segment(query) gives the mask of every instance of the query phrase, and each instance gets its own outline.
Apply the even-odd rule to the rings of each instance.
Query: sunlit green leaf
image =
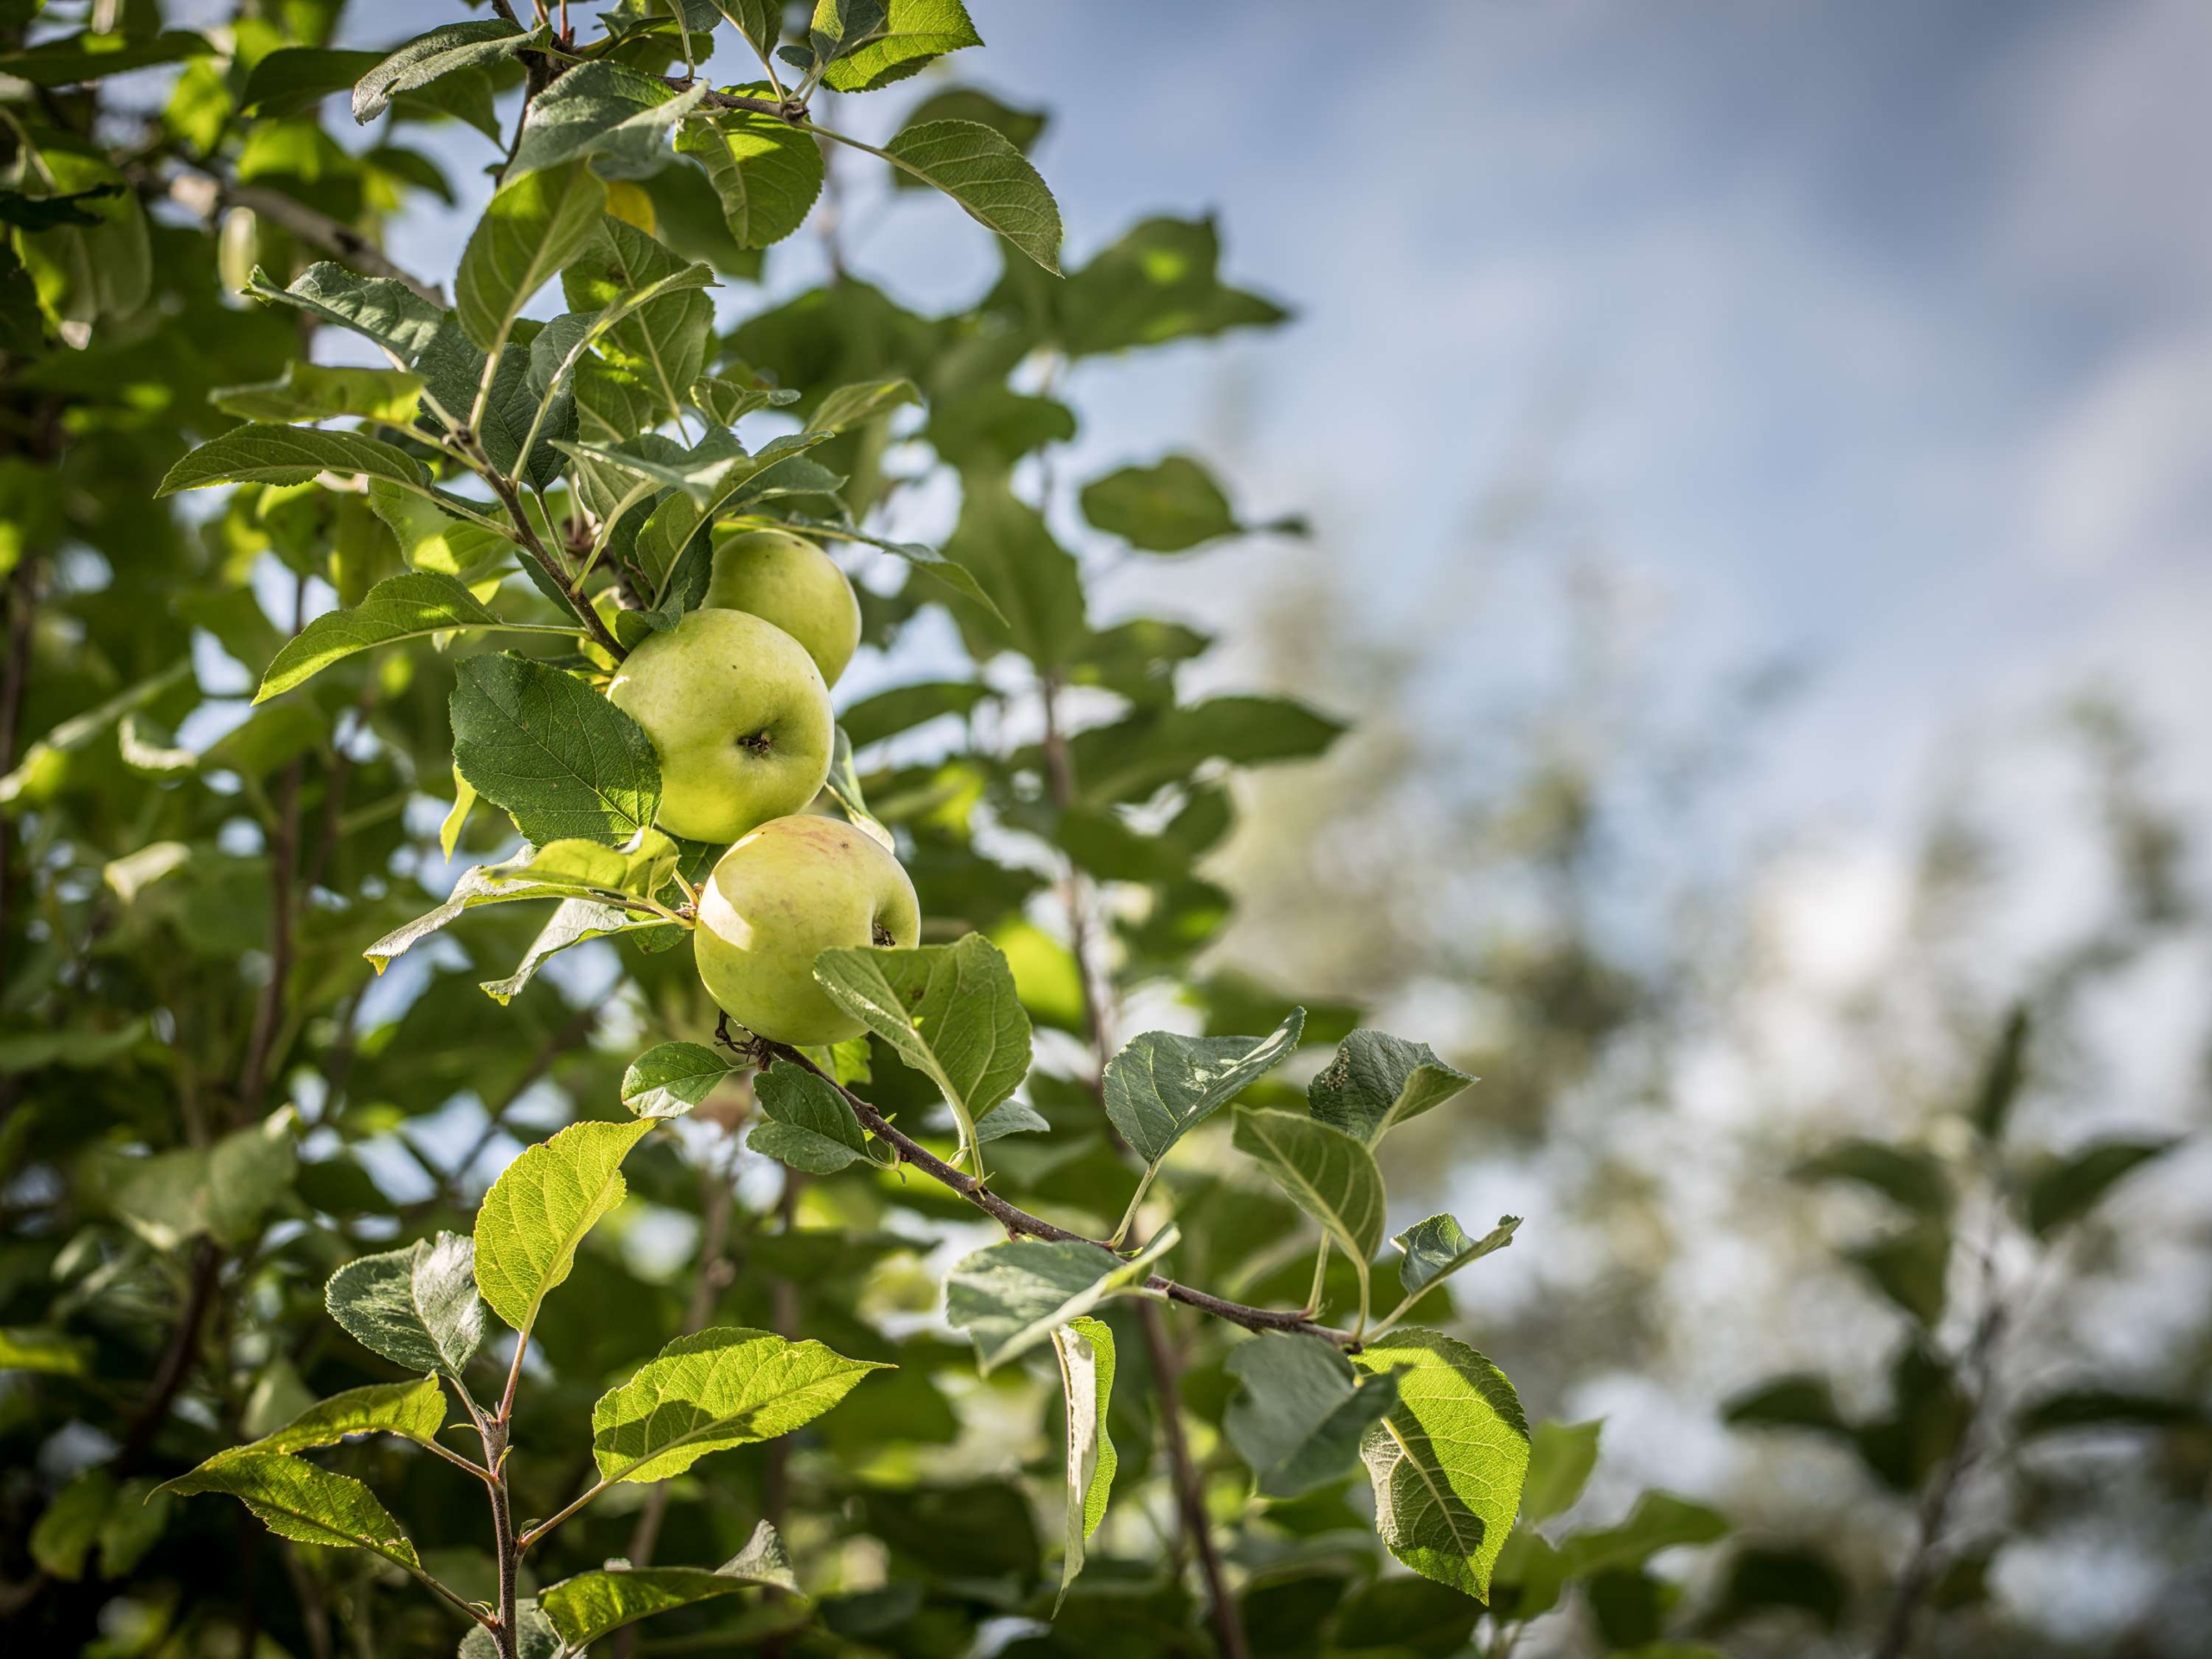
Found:
[[[575,677],[524,658],[503,654],[474,657],[459,664],[451,706],[454,763],[483,798],[506,810],[526,836],[540,844],[573,836],[620,847],[651,826],[660,803],[658,761],[650,740],[633,720]]]
[[[656,1613],[733,1593],[750,1586],[772,1586],[796,1594],[799,1589],[779,1535],[767,1522],[761,1521],[744,1550],[720,1567],[632,1567],[622,1561],[563,1580],[541,1592],[537,1606],[571,1650],[577,1650],[620,1628]]]
[[[1399,1402],[1368,1435],[1361,1449],[1374,1488],[1377,1529],[1395,1558],[1415,1572],[1481,1600],[1488,1599],[1491,1569],[1512,1526],[1529,1459],[1529,1431],[1513,1387],[1488,1359],[1460,1342],[1433,1331],[1405,1326],[1370,1343],[1351,1360],[1362,1371],[1395,1376]]]
[[[718,1327],[671,1341],[626,1383],[601,1397],[594,1410],[594,1454],[602,1477],[610,1481],[653,1481],[680,1473],[709,1452],[777,1438],[810,1421],[837,1404],[869,1371],[886,1368],[875,1363],[843,1358],[817,1341],[793,1342],[766,1332]]]
[[[1308,1089],[1308,1109],[1316,1120],[1342,1129],[1370,1147],[1377,1145],[1393,1127],[1436,1109],[1478,1081],[1439,1060],[1428,1045],[1411,1042],[1370,1030],[1357,1030],[1345,1039],[1331,1065],[1316,1076]]]
[[[574,161],[527,175],[502,187],[493,198],[462,253],[455,286],[457,315],[471,342],[487,353],[503,346],[519,310],[563,267],[582,252],[597,230],[606,201],[606,187],[584,161]]]
[[[325,1547],[364,1548],[409,1568],[420,1568],[415,1547],[385,1506],[363,1483],[286,1455],[257,1453],[216,1459],[168,1483],[159,1490],[185,1496],[213,1492],[235,1496],[279,1536]]]
[[[654,1126],[649,1119],[627,1123],[579,1122],[524,1150],[494,1183],[480,1206],[475,1229],[475,1273],[484,1300],[512,1328],[527,1336],[544,1296],[568,1279],[578,1244],[594,1224],[623,1199],[626,1188],[619,1166],[632,1147]]]

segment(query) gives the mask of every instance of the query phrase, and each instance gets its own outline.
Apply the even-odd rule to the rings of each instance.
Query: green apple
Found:
[[[684,616],[676,628],[651,635],[629,654],[609,684],[608,698],[643,727],[659,754],[663,793],[657,824],[671,835],[706,842],[728,842],[763,822],[802,810],[816,797],[828,775],[834,735],[834,718],[826,684],[804,649],[785,631],[753,615],[734,610],[701,608]]]
[[[920,920],[915,889],[898,858],[862,830],[830,817],[799,815],[772,819],[744,836],[722,855],[701,890],[694,938],[696,966],[711,998],[733,1018],[761,1037],[795,1045],[825,1045],[861,1035],[865,1027],[831,1001],[812,976],[817,953],[833,947],[914,946]]]
[[[826,684],[835,685],[857,648],[862,623],[852,584],[830,558],[815,543],[782,530],[766,529],[745,532],[716,542],[711,576],[702,605],[750,613],[778,626],[799,641],[817,664]]]

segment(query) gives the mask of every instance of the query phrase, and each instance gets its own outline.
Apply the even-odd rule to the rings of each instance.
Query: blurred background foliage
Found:
[[[1084,988],[1067,932],[1071,887],[1109,922],[1122,1034],[1155,1025],[1253,1033],[1308,1007],[1300,1084],[1356,1018],[1432,1039],[1483,1083],[1470,1101],[1402,1132],[1387,1154],[1397,1222],[1446,1207],[1529,1217],[1514,1248],[1454,1283],[1452,1319],[1550,1424],[1489,1614],[1383,1566],[1361,1484],[1261,1501],[1222,1430],[1226,1332],[1179,1321],[1182,1400],[1252,1651],[2185,1656],[2212,1631],[2202,1058],[2147,1034],[2201,1020],[2205,944],[2195,826],[2161,785],[2159,748],[2112,695],[2062,688],[2034,720],[1964,741],[1929,794],[1911,860],[1871,868],[1813,829],[1745,846],[1729,818],[1797,665],[1688,689],[1647,594],[1562,520],[1542,456],[1499,480],[1418,608],[1545,632],[1554,666],[1472,705],[1436,713],[1421,688],[1480,630],[1382,630],[1350,599],[1357,553],[1260,531],[1271,565],[1209,588],[1185,555],[1238,515],[1067,474],[1089,358],[1266,327],[1285,317],[1207,220],[1159,219],[1071,250],[1065,285],[1013,262],[974,305],[944,316],[843,272],[833,213],[828,282],[776,288],[678,188],[653,192],[661,235],[724,274],[720,350],[817,396],[849,381],[908,375],[927,416],[841,438],[836,467],[970,562],[1052,571],[1065,545],[1111,600],[1096,615],[1065,584],[1030,613],[1089,794],[1058,810],[1042,786],[1040,680],[973,668],[896,566],[862,560],[871,686],[842,711],[928,919],[990,931],[1015,962],[1046,1062],[1032,1097],[1051,1139],[996,1142],[1008,1189],[1103,1230],[1127,1196],[1079,1086]],[[320,1287],[339,1262],[465,1218],[516,1148],[572,1119],[617,1113],[621,1068],[643,1041],[711,1031],[687,953],[589,946],[503,1010],[476,988],[511,972],[537,918],[493,910],[375,980],[359,949],[441,894],[449,869],[436,846],[449,797],[443,659],[366,657],[249,715],[242,698],[287,633],[397,566],[398,550],[367,511],[316,492],[251,489],[170,511],[152,491],[188,442],[221,426],[208,394],[275,376],[302,338],[295,320],[230,294],[257,257],[280,278],[332,251],[330,220],[372,238],[406,207],[465,198],[491,154],[467,130],[511,93],[492,73],[357,134],[279,53],[390,45],[378,18],[302,2],[171,21],[149,6],[0,4],[0,1610],[28,1651],[178,1655],[451,1652],[446,1616],[357,1560],[270,1538],[218,1506],[138,1501],[154,1481],[309,1401],[385,1373],[323,1317]],[[786,1327],[899,1368],[802,1437],[728,1458],[564,1538],[564,1560],[720,1558],[762,1513],[783,1517],[819,1617],[801,1630],[709,1609],[656,1626],[640,1651],[1190,1653],[1207,1650],[1203,1592],[1154,1451],[1156,1399],[1126,1363],[1116,1394],[1124,1484],[1069,1616],[1028,1624],[1058,1499],[1052,1385],[1034,1371],[979,1380],[937,1315],[944,1264],[988,1235],[944,1197],[868,1173],[791,1184],[744,1147],[745,1091],[639,1150],[630,1199],[579,1257],[523,1446],[542,1471],[609,1376],[707,1319]],[[1304,1294],[1307,1247],[1272,1193],[1195,1139],[1176,1175],[1191,1281],[1288,1305]],[[469,1582],[474,1507],[450,1470],[386,1446],[340,1454]],[[73,90],[65,36],[170,67]],[[874,1097],[916,1116],[929,1097],[880,1051]],[[902,114],[971,90],[938,72],[893,95]],[[1300,700],[1234,707],[1194,721],[1219,683]],[[464,861],[505,850],[488,814],[470,821]],[[1222,421],[1208,459],[1240,474],[1239,428]]]

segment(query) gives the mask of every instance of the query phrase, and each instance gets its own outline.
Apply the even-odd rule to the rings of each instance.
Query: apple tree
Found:
[[[1471,1079],[1419,1043],[1199,965],[1232,900],[1200,871],[1236,824],[1235,772],[1317,756],[1343,728],[1299,701],[1184,687],[1211,639],[1164,617],[1096,617],[1075,542],[1169,562],[1257,529],[1199,460],[1170,454],[1071,483],[1056,466],[1085,360],[1281,322],[1279,306],[1224,280],[1211,222],[1155,218],[1064,270],[1058,208],[1029,156],[1045,118],[926,67],[982,45],[960,0],[625,1],[590,28],[505,3],[381,51],[334,48],[336,4],[249,5],[205,34],[163,28],[156,4],[14,4],[0,16],[0,552],[6,620],[0,718],[0,1140],[10,1226],[0,1279],[7,1620],[41,1651],[306,1654],[965,1651],[990,1624],[1020,1653],[1456,1649],[1541,1540],[1505,1557],[1526,1479],[1572,1499],[1593,1440],[1530,1427],[1504,1374],[1444,1329],[1451,1276],[1511,1242],[1516,1226],[1432,1216],[1392,1237],[1378,1147],[1409,1118],[1467,1109]],[[718,327],[718,303],[861,168],[941,198],[998,240],[1002,276],[966,310],[931,317],[848,272]],[[416,128],[476,130],[495,188],[449,274],[405,270],[381,250],[391,214],[457,194]],[[855,698],[835,689],[861,644],[896,662],[935,627],[967,664]],[[883,143],[845,131],[837,108],[875,93],[905,104]],[[958,496],[948,537],[907,530],[932,491]]]

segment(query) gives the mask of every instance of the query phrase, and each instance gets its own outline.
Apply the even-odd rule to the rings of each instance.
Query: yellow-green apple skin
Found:
[[[743,611],[702,608],[686,614],[674,629],[653,633],[630,652],[608,686],[609,700],[637,721],[655,745],[662,772],[662,802],[656,823],[671,835],[706,842],[729,842],[761,823],[799,810],[810,803],[826,779],[834,738],[834,720],[827,685],[805,650],[783,629]]]
[[[898,858],[861,830],[830,817],[799,815],[772,819],[738,840],[719,860],[700,893],[694,939],[696,966],[711,998],[734,1020],[763,1038],[795,1045],[827,1045],[861,1035],[865,1027],[833,1002],[812,976],[817,953],[832,947],[913,946],[918,940],[919,916],[915,889]]]
[[[862,626],[852,583],[819,546],[789,531],[764,528],[717,541],[703,607],[733,609],[759,616],[792,634],[811,656],[826,683],[834,686],[857,649]]]

